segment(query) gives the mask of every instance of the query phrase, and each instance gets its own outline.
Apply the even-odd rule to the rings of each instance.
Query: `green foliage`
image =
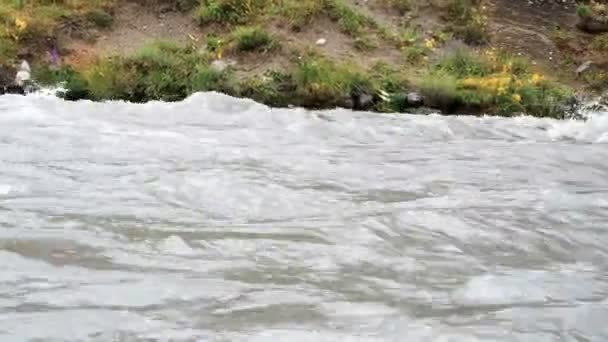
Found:
[[[381,0],[381,2],[390,7],[398,11],[398,13],[402,15],[408,12],[412,9],[412,5],[411,0]]]
[[[142,102],[152,100],[175,101],[180,100],[197,91],[219,91],[231,94],[235,92],[231,71],[217,71],[211,67],[206,59],[198,54],[195,50],[168,42],[160,41],[148,45],[132,57],[116,57],[102,59],[81,73],[79,78],[62,76],[58,77],[56,72],[48,72],[40,73],[40,77],[51,82],[61,79],[72,80],[66,86],[72,93],[76,91],[93,100],[125,100],[135,102]]]
[[[39,85],[48,86],[54,86],[60,84],[62,84],[67,90],[58,94],[59,96],[68,100],[78,100],[90,98],[90,95],[87,82],[83,77],[84,76],[68,66],[57,69],[42,65],[33,69],[33,77]]]
[[[582,3],[577,5],[576,12],[579,17],[583,19],[587,19],[593,16],[593,11],[590,5]]]
[[[215,35],[211,35],[207,37],[206,43],[206,47],[207,51],[215,53],[219,52],[223,49],[224,45],[224,41],[219,37]]]
[[[301,30],[312,22],[312,20],[323,12],[325,8],[325,1],[315,0],[283,0],[285,1],[280,10],[280,14],[287,19],[292,30],[297,31]]]
[[[14,63],[17,53],[18,47],[16,42],[9,38],[4,38],[0,37],[0,66],[5,65],[11,65]]]
[[[465,43],[472,45],[482,45],[488,42],[488,33],[486,19],[480,10],[475,0],[450,0],[448,8],[448,19],[452,24],[452,29],[457,36],[465,41]]]
[[[539,74],[532,73],[529,63],[524,59],[492,50],[482,55],[469,50],[459,49],[441,59],[428,74],[418,81],[417,85],[430,104],[448,112],[456,111],[469,112],[486,112],[507,115],[518,112],[524,112],[530,115],[545,117],[563,117],[563,104],[571,98],[572,94],[570,90],[547,79]]]
[[[551,33],[551,37],[556,44],[557,46],[561,48],[566,47],[569,42],[573,41],[574,37],[574,35],[570,32],[572,31],[562,29],[560,28],[556,28],[558,29],[554,29]]]
[[[362,36],[354,39],[353,45],[357,50],[362,51],[368,51],[372,50],[376,48],[376,46],[372,40],[368,37],[366,36]]]
[[[215,23],[224,25],[229,24],[244,24],[249,22],[258,14],[271,5],[270,0],[202,0],[198,10],[198,17],[201,24]]]
[[[294,79],[296,86],[296,92],[299,101],[303,101],[313,107],[328,107],[342,102],[345,97],[349,97],[353,94],[370,93],[375,93],[376,88],[372,81],[371,77],[356,66],[345,64],[338,64],[322,56],[313,54],[309,54],[298,65],[294,73]]]
[[[592,48],[598,51],[604,52],[608,52],[608,34],[603,34],[593,38],[593,40],[591,44]]]
[[[177,9],[181,11],[189,11],[193,9],[200,4],[200,0],[177,0],[176,5]]]
[[[192,77],[190,92],[192,93],[202,91],[218,91],[228,93],[228,94],[233,93],[234,86],[231,72],[229,70],[219,71],[205,65],[198,65],[195,73]]]
[[[268,51],[279,45],[278,42],[274,39],[270,33],[259,27],[240,27],[234,33],[234,38],[237,50],[242,52],[257,51]]]
[[[435,71],[427,73],[415,82],[416,87],[424,97],[426,105],[434,108],[438,108],[449,113],[457,109],[461,104],[461,95],[459,92],[459,88],[458,81],[456,77],[445,72],[439,71]]]
[[[361,34],[364,28],[376,26],[375,22],[370,18],[360,13],[347,4],[342,0],[326,0],[325,8],[331,19],[337,21],[342,30],[346,33],[352,36],[356,36]]]
[[[113,23],[113,19],[112,15],[111,15],[105,11],[100,9],[94,9],[86,14],[86,18],[92,23],[98,27],[101,28],[107,28],[111,27]]]
[[[239,96],[250,98],[259,102],[275,107],[285,107],[292,103],[293,103],[293,92],[296,87],[291,74],[275,71],[269,71],[263,77],[255,76],[242,82],[240,86]]]
[[[491,66],[477,54],[468,49],[461,48],[456,50],[442,59],[441,59],[437,65],[438,69],[442,70],[449,74],[459,78],[474,76],[484,76],[489,74],[492,70]]]

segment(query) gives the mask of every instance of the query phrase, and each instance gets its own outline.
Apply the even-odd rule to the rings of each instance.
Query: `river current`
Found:
[[[494,341],[608,341],[608,113],[591,113],[586,121],[458,116],[385,115],[338,110],[318,112],[295,109],[269,109],[253,102],[212,93],[195,95],[182,102],[145,104],[69,102],[45,95],[0,97],[0,341]]]

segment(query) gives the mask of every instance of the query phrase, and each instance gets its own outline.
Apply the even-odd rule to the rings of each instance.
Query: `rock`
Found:
[[[346,109],[353,109],[354,107],[354,101],[352,97],[346,97],[342,99],[340,107],[342,107]]]
[[[576,73],[576,74],[580,76],[580,75],[586,71],[592,66],[593,62],[591,61],[586,61],[577,68]]]
[[[5,94],[10,94],[25,95],[26,93],[24,87],[17,85],[10,85],[6,87],[3,90]]]
[[[423,106],[424,104],[424,97],[419,93],[415,92],[411,92],[406,95],[407,103],[409,107],[414,107],[414,108]]]
[[[585,18],[587,19],[583,19],[577,23],[576,27],[580,30],[589,33],[593,34],[597,34],[601,33],[608,32],[608,23],[603,22],[596,20],[592,18]]]
[[[607,93],[603,95],[602,95],[598,101],[599,104],[604,106],[608,107],[608,93]]]
[[[319,46],[324,46],[327,42],[328,41],[324,38],[321,38],[317,40],[315,44]]]
[[[374,96],[370,94],[366,93],[356,93],[351,95],[352,103],[352,109],[357,110],[365,111],[370,110],[374,107],[376,100]]]
[[[22,87],[28,82],[31,80],[31,69],[28,62],[27,61],[23,61],[20,66],[19,70],[16,74],[14,83],[18,86]]]
[[[218,72],[222,72],[226,70],[228,67],[233,66],[237,63],[233,61],[215,60],[210,65],[212,69]]]

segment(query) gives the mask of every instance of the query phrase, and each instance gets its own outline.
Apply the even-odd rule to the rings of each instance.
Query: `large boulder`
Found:
[[[581,19],[576,25],[579,30],[592,34],[596,34],[608,32],[608,22],[602,21],[591,17],[581,18]]]

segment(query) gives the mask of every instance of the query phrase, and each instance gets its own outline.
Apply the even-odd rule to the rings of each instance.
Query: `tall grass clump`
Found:
[[[284,0],[279,12],[288,22],[292,30],[296,31],[300,31],[308,25],[312,23],[313,19],[323,13],[325,6],[325,0]]]
[[[201,24],[205,24],[214,23],[223,25],[236,24],[244,24],[248,23],[259,14],[272,5],[271,0],[202,0],[199,6],[197,14],[199,20]]]
[[[482,112],[506,115],[514,113],[522,113],[542,117],[554,117],[559,118],[565,115],[563,106],[572,96],[571,90],[552,81],[542,74],[533,72],[529,64],[526,60],[493,50],[489,50],[482,54],[469,50],[457,50],[441,59],[425,76],[418,80],[417,85],[430,104],[449,112],[459,111],[466,112]]]
[[[482,45],[488,42],[489,36],[487,26],[487,19],[482,12],[479,5],[480,1],[476,0],[450,0],[448,8],[448,20],[451,22],[452,30],[456,35],[468,44],[473,45]]]
[[[240,27],[233,34],[237,50],[242,52],[261,51],[268,51],[278,46],[278,42],[274,39],[270,33],[259,27]]]
[[[321,107],[325,108],[342,104],[345,98],[349,98],[354,95],[365,93],[369,93],[373,94],[375,91],[375,86],[369,74],[363,72],[361,68],[353,65],[337,63],[325,57],[312,53],[305,57],[297,66],[294,73],[294,81],[296,85],[296,95],[298,100],[311,107]]]

